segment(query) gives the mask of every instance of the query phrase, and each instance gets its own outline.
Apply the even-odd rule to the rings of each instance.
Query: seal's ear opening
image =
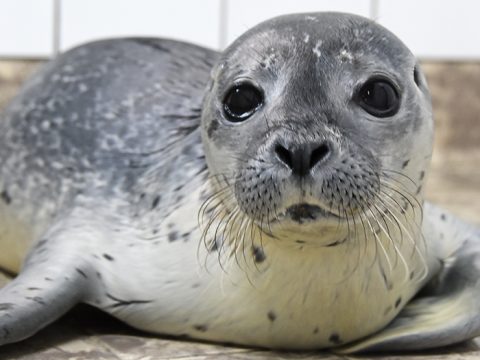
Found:
[[[421,87],[421,77],[419,73],[418,65],[415,65],[413,73],[414,80],[415,84],[419,87]]]
[[[417,63],[413,69],[413,80],[418,87],[420,89],[425,87],[425,80],[423,76],[422,75],[422,70],[421,72],[420,67]]]

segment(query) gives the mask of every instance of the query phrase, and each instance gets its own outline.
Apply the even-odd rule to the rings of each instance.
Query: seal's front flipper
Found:
[[[420,350],[445,346],[468,340],[480,335],[480,232],[471,231],[463,241],[460,248],[449,258],[444,259],[443,270],[429,287],[428,293],[411,301],[388,326],[377,334],[355,343],[337,349],[336,351],[341,353],[389,351],[405,351]]]
[[[20,341],[32,335],[61,316],[76,304],[81,301],[88,288],[88,272],[85,264],[81,264],[80,257],[64,249],[59,249],[59,238],[46,237],[38,242],[29,255],[21,272],[15,279],[0,290],[0,345]]]

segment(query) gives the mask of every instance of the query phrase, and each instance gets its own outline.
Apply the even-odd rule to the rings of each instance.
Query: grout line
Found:
[[[370,4],[369,15],[370,19],[375,20],[373,21],[378,21],[379,16],[380,0],[370,0]]]
[[[223,50],[227,45],[228,33],[228,0],[220,0],[219,7],[219,27],[218,42],[219,50]]]
[[[53,54],[54,56],[58,55],[60,51],[61,31],[61,0],[53,0],[53,25],[52,23],[53,29]]]

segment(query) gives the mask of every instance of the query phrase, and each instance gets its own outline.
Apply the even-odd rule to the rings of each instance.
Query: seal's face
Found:
[[[412,54],[394,35],[370,20],[347,14],[322,13],[284,16],[265,22],[247,32],[228,48],[212,73],[211,88],[205,99],[202,122],[202,133],[210,172],[221,192],[228,193],[233,201],[224,201],[232,212],[240,213],[273,235],[285,232],[309,238],[352,226],[356,219],[363,224],[362,218],[382,218],[391,207],[414,207],[421,199],[421,183],[425,175],[420,170],[425,168],[431,153],[432,124],[429,94],[422,75]]]

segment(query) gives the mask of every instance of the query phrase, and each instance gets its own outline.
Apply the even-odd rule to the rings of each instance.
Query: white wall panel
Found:
[[[294,1],[264,0],[225,0],[227,8],[227,28],[224,37],[227,45],[248,29],[265,20],[283,14],[305,12],[328,11],[337,11],[354,13],[368,17],[370,12],[370,0],[298,0]]]
[[[172,38],[191,42],[213,48],[218,48],[218,38],[220,15],[220,0],[172,0],[168,1],[152,0],[61,0],[61,18],[60,49],[63,50],[90,40],[103,38],[125,36],[152,36]]]
[[[53,0],[0,0],[0,56],[9,57],[40,57],[51,56],[53,49]]]
[[[480,1],[476,0],[275,0],[55,0],[61,4],[59,41],[55,42],[53,0],[0,0],[0,57],[49,57],[57,44],[63,50],[90,40],[109,37],[128,36],[159,36],[183,40],[214,48],[225,46],[246,30],[264,20],[285,13],[331,10],[357,13],[364,16],[375,14],[377,21],[397,34],[417,56],[422,58],[455,59],[480,59],[480,23],[478,19],[480,12]]]
[[[463,59],[474,58],[480,58],[480,1],[474,0],[457,0],[453,1],[437,0],[379,0],[378,21],[393,32],[403,40],[416,56],[423,58]]]

